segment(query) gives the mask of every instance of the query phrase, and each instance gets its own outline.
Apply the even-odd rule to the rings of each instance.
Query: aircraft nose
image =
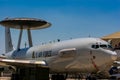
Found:
[[[111,57],[112,60],[116,60],[117,58],[117,54],[114,50],[114,52],[112,52]]]

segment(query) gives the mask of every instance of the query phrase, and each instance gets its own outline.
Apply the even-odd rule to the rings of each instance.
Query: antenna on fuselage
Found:
[[[7,19],[0,21],[0,24],[6,27],[11,28],[19,29],[20,30],[18,42],[17,49],[18,51],[20,49],[20,45],[21,43],[23,30],[27,30],[28,37],[29,47],[32,47],[33,45],[32,41],[31,30],[41,29],[45,28],[50,27],[51,23],[48,22],[40,19],[30,18],[10,18],[12,19],[8,18]]]

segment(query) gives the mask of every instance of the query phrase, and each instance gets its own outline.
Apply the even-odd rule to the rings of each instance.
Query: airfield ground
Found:
[[[11,80],[11,77],[0,77],[0,80]],[[69,80],[87,80],[85,79],[66,79]],[[110,80],[108,79],[96,79],[99,80]],[[50,80],[51,80],[51,79],[50,78]]]

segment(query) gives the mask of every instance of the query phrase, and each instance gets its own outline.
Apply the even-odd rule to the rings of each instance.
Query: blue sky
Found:
[[[0,20],[2,20],[7,17],[11,18],[22,17],[36,18],[46,20],[51,23],[52,23],[52,26],[51,27],[47,29],[37,30],[32,31],[33,43],[35,45],[41,44],[42,42],[44,43],[48,43],[49,41],[53,41],[59,39],[64,40],[72,38],[88,37],[89,35],[93,37],[101,37],[108,34],[118,31],[120,31],[120,0],[0,0]],[[0,27],[0,31],[1,35],[0,40],[0,51],[3,51],[4,49],[4,27]],[[19,32],[18,30],[12,29],[12,32],[13,44],[16,48],[18,36]],[[22,42],[22,46],[23,48],[24,44],[27,40],[25,32],[24,33]]]

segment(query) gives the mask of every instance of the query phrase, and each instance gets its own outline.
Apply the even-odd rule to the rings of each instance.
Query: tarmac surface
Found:
[[[0,80],[11,80],[11,77],[0,77]],[[68,80],[87,80],[85,79],[65,79]],[[109,80],[107,79],[96,79],[99,80]],[[50,78],[50,80],[51,80],[51,79]]]
[[[11,77],[0,77],[0,80],[11,80]],[[79,79],[67,79],[67,80],[79,80]],[[85,80],[85,79],[82,79],[82,80]],[[50,80],[51,80],[51,79]],[[80,79],[81,80],[81,79]]]

